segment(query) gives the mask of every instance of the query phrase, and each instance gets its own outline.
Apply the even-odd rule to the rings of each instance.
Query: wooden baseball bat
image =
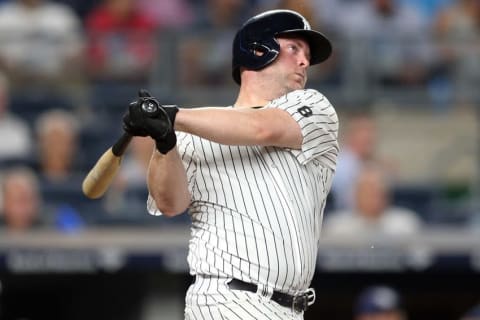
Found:
[[[82,192],[89,198],[96,199],[102,196],[106,191],[119,170],[124,153],[132,138],[131,134],[124,133],[110,149],[106,150],[86,176],[82,184]]]

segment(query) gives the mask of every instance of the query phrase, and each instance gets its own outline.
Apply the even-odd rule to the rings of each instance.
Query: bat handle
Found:
[[[129,134],[125,132],[117,141],[112,147],[112,152],[115,156],[119,157],[123,155],[126,149],[132,138],[132,135]]]

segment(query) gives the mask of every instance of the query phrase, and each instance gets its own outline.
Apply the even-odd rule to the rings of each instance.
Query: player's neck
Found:
[[[237,98],[237,99],[233,105],[236,108],[248,108],[253,107],[262,106],[266,105],[269,101],[269,100],[248,94],[244,95],[240,94]]]
[[[264,106],[276,97],[272,93],[267,90],[262,90],[262,87],[254,85],[253,84],[249,85],[245,83],[241,85],[238,96],[235,103],[234,102],[234,107],[249,107]]]

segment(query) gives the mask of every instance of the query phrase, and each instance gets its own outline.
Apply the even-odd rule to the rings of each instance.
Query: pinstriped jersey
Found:
[[[222,145],[187,133],[179,133],[177,146],[185,166],[192,200],[189,210],[192,220],[188,259],[191,273],[235,278],[292,294],[307,290],[314,273],[324,207],[327,195],[330,190],[338,152],[338,119],[335,110],[326,98],[316,90],[306,89],[291,92],[270,102],[263,108],[278,108],[287,111],[300,126],[303,137],[301,150],[275,147]],[[150,195],[147,204],[150,214],[161,215]]]

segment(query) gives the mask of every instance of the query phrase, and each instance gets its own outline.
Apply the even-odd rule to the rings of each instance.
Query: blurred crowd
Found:
[[[327,232],[338,234],[379,231],[383,233],[404,235],[415,233],[429,223],[428,205],[433,197],[426,189],[414,196],[397,186],[395,163],[380,156],[376,150],[378,138],[374,118],[365,109],[365,96],[380,90],[397,90],[402,97],[405,89],[425,92],[433,108],[454,108],[459,105],[474,105],[478,103],[478,86],[480,78],[480,2],[476,0],[157,0],[1,0],[0,8],[0,219],[4,228],[13,231],[41,227],[70,231],[101,224],[116,225],[132,224],[155,225],[160,220],[147,216],[145,209],[146,190],[145,173],[153,146],[150,138],[135,138],[123,162],[122,169],[109,192],[100,200],[87,200],[81,193],[82,178],[95,161],[121,132],[121,115],[140,87],[147,87],[160,94],[162,103],[181,103],[183,99],[176,94],[178,88],[200,88],[197,103],[201,103],[218,88],[235,87],[230,71],[231,47],[234,32],[246,18],[266,9],[285,8],[299,11],[336,43],[333,57],[324,65],[311,71],[309,83],[323,93],[323,88],[356,88],[356,111],[334,102],[338,112],[349,114],[342,123],[341,153],[333,189],[325,215]],[[467,225],[471,218],[467,216],[460,222]]]

